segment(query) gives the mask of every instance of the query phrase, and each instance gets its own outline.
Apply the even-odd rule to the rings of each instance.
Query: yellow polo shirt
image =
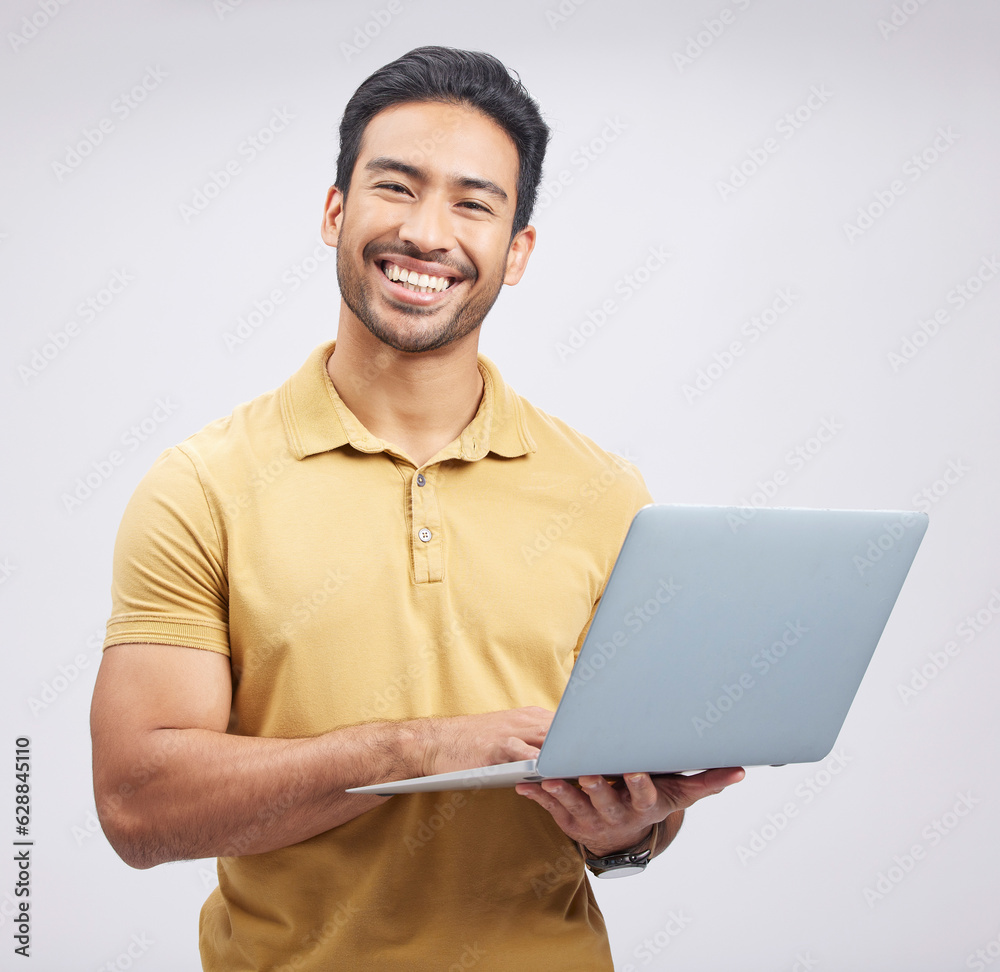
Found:
[[[479,713],[534,704],[554,710],[633,514],[651,499],[637,470],[512,392],[488,358],[478,357],[485,389],[476,415],[461,435],[422,467],[366,430],[342,402],[325,370],[334,343],[318,346],[295,376],[163,453],[136,489],[122,520],[114,552],[113,607],[105,645],[165,642],[228,654],[235,678],[230,732],[249,736],[305,737],[364,722]],[[402,795],[310,840],[268,853],[240,856],[239,840],[218,863],[219,885],[202,907],[200,939],[204,968],[210,972],[367,970],[544,969],[548,972],[587,972],[612,968],[605,926],[575,845],[539,806],[509,789]]]

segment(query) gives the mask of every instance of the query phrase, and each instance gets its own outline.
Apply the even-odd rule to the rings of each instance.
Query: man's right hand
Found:
[[[421,776],[476,768],[482,766],[536,758],[554,715],[552,711],[536,706],[518,708],[474,715],[421,719],[406,723],[415,733],[414,741],[416,760]]]

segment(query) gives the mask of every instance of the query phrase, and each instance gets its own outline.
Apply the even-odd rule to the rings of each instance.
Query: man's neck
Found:
[[[420,467],[458,436],[474,417],[481,401],[484,383],[477,364],[478,330],[436,351],[417,353],[402,352],[386,346],[362,326],[346,326],[342,317],[334,352],[328,360],[327,371],[341,399],[369,432],[401,450]]]

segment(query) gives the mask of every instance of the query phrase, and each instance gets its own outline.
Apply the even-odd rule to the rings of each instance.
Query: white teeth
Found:
[[[391,263],[386,263],[383,267],[384,274],[390,279],[399,283],[410,290],[423,293],[444,291],[450,285],[451,278],[444,276],[432,276],[403,268]]]

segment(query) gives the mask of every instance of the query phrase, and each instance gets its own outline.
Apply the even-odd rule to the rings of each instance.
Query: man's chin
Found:
[[[438,350],[466,336],[480,326],[454,328],[451,323],[445,328],[430,333],[426,332],[410,334],[402,333],[383,322],[367,318],[359,318],[370,333],[383,344],[400,352],[415,354]]]

